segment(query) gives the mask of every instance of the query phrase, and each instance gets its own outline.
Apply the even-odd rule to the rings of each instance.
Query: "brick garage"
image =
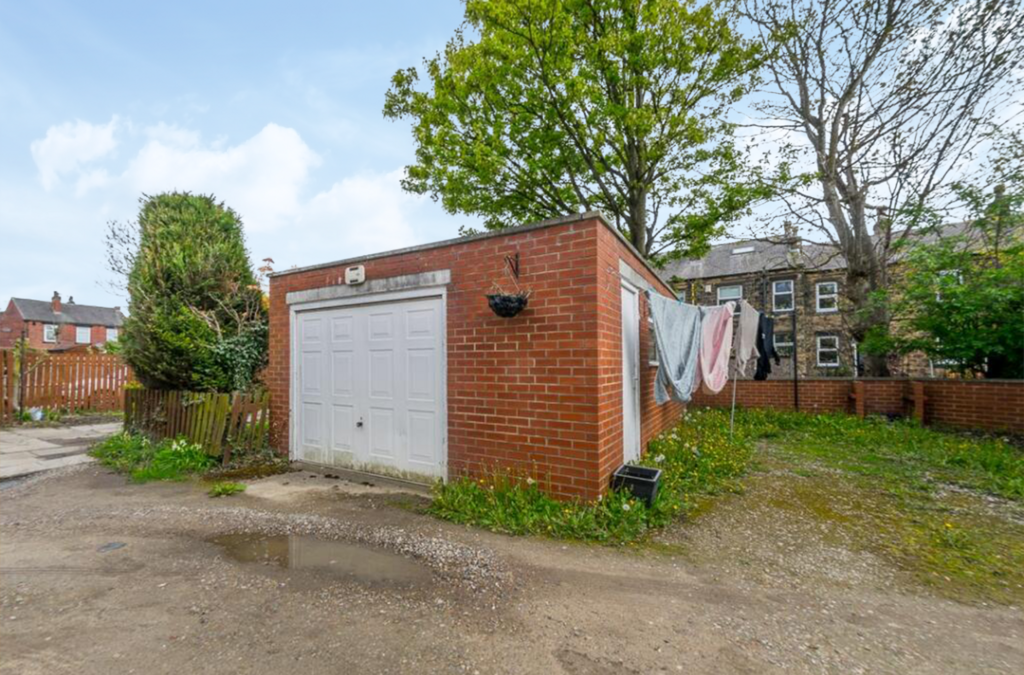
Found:
[[[385,345],[391,320],[358,306],[385,307],[410,302],[394,319],[413,345],[414,314],[432,317],[433,307],[441,308],[442,394],[442,477],[473,476],[508,469],[533,475],[558,496],[592,499],[606,491],[611,473],[653,436],[675,423],[683,409],[678,404],[655,405],[645,290],[672,297],[672,292],[600,214],[589,213],[512,229],[274,274],[270,281],[270,361],[267,377],[271,392],[272,439],[274,447],[296,459],[315,457],[323,464],[367,466],[350,447],[365,432],[370,443],[387,444],[390,432],[373,422],[375,409],[364,415],[349,409],[367,404],[348,398],[350,369],[364,367],[346,351],[349,339],[362,340],[359,326],[378,319]],[[485,295],[496,281],[508,286],[506,258],[518,254],[521,286],[533,292],[526,310],[512,318],[499,318],[489,309]],[[634,395],[624,386],[623,305],[637,316],[627,324],[638,340],[638,419],[635,434],[623,403]],[[358,264],[365,268],[365,283],[345,285],[345,270]],[[325,422],[319,398],[327,388],[331,389],[333,417]],[[432,412],[420,414],[421,439],[432,430]],[[314,374],[327,372],[327,351],[334,360],[329,388]],[[410,453],[415,452],[416,440],[409,438],[414,421],[409,403],[406,433]],[[322,312],[333,333],[324,333],[317,312]],[[390,381],[366,386],[390,392]],[[428,337],[430,322],[416,323]],[[390,368],[384,355],[380,372]],[[396,371],[395,382],[408,375]],[[404,432],[396,425],[394,439]]]

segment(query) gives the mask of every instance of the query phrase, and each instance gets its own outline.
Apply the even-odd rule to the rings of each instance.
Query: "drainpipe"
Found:
[[[794,282],[794,295],[793,310],[791,318],[792,323],[793,343],[793,352],[792,356],[793,360],[793,386],[794,406],[796,411],[800,410],[799,398],[797,348],[798,348],[797,323],[796,280]]]

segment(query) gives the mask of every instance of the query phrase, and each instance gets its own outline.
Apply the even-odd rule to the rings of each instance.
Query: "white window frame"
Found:
[[[781,347],[790,349],[790,353],[784,356],[780,353],[780,358],[791,358],[795,352],[795,346],[792,331],[783,331],[774,333],[774,345],[777,353]],[[779,342],[779,335],[786,335],[787,333],[790,337],[790,342]]]
[[[75,344],[91,344],[91,326],[75,326]],[[81,339],[84,331],[85,339]]]
[[[838,282],[834,281],[823,281],[816,283],[816,309],[817,313],[834,313],[838,312]],[[835,303],[832,308],[821,308],[821,300],[831,298]],[[829,293],[822,293],[822,287],[832,285],[834,290]]]
[[[727,285],[722,285],[717,287],[716,292],[717,305],[723,305],[729,302],[737,302],[743,299],[743,288],[742,284],[731,284]],[[721,292],[726,289],[738,289],[739,292],[737,297],[733,297],[723,298]]]
[[[649,340],[650,342],[648,364],[649,367],[657,367],[660,365],[658,360],[657,353],[656,337],[655,333],[656,329],[653,317],[648,313],[647,319]]]
[[[780,279],[772,281],[772,305],[774,313],[788,313],[794,311],[795,305],[795,279]],[[787,309],[780,309],[777,302],[778,296],[790,295],[791,299],[791,306]],[[790,291],[781,293],[777,290],[778,284],[790,283]]]
[[[118,340],[118,328],[114,327],[106,327],[106,342],[112,342]]]
[[[43,329],[43,343],[57,343],[57,334],[58,326],[55,324],[44,324]]]
[[[962,273],[959,269],[946,269],[937,271],[937,277],[936,281],[938,286],[941,287],[943,277],[954,277],[957,285],[963,284]],[[936,290],[936,301],[941,303],[942,299],[940,290]]]
[[[820,335],[816,337],[816,362],[818,367],[827,368],[838,368],[840,365],[839,342],[839,336],[835,335]],[[821,357],[823,352],[835,352],[836,359],[834,363],[823,363]],[[823,347],[822,340],[834,340],[835,347]]]

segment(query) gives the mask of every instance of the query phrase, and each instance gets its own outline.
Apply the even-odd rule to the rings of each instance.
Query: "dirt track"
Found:
[[[798,564],[746,571],[735,559],[735,540],[718,550],[714,514],[687,539],[700,545],[699,555],[623,550],[499,536],[445,524],[415,512],[415,496],[296,473],[260,481],[240,496],[210,500],[199,483],[132,485],[98,467],[88,466],[0,491],[1,673],[275,673],[279,672],[626,673],[1024,673],[1024,616],[1018,608],[961,604],[893,584],[883,562],[815,543],[813,530],[788,543]],[[233,532],[309,535],[407,555],[430,571],[416,583],[367,582],[322,572],[234,562],[210,538]],[[815,557],[847,574],[813,574]],[[751,550],[750,560],[771,559]],[[731,559],[716,565],[716,554]]]

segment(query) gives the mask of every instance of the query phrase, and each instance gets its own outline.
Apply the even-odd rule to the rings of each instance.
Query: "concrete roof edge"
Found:
[[[614,227],[600,211],[589,211],[581,213],[567,215],[494,231],[488,231],[468,236],[454,238],[349,258],[275,272],[269,275],[272,278],[310,271],[335,267],[404,254],[421,252],[469,242],[512,235],[574,222],[597,219],[615,231]]]
[[[607,217],[600,211],[592,210],[576,214],[572,214],[512,227],[501,230],[484,232],[469,236],[455,238],[392,250],[275,272],[268,276],[274,278],[299,273],[355,264],[361,262],[404,254],[420,252],[470,242],[522,233],[570,223],[591,220],[597,220],[610,230],[658,280],[664,288],[675,296],[675,290],[661,275],[636,249]]]

